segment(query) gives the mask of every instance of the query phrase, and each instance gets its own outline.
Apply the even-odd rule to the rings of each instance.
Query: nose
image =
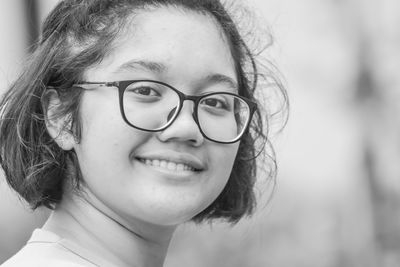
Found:
[[[204,138],[200,131],[199,127],[195,121],[193,117],[193,107],[194,103],[191,101],[185,101],[181,110],[178,116],[175,120],[169,127],[162,131],[157,133],[158,139],[163,142],[173,141],[180,142],[185,142],[190,144],[193,146],[200,146],[204,142]],[[168,117],[175,113],[175,109],[170,112]]]

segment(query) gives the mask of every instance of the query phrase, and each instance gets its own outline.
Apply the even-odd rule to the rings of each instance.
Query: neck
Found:
[[[169,244],[176,226],[164,226],[154,225],[138,220],[133,220],[127,221],[117,216],[103,205],[99,203],[93,204],[93,200],[88,201],[87,198],[79,197],[72,193],[64,195],[64,199],[57,207],[43,228],[53,232],[61,237],[73,242],[88,250],[99,257],[104,259],[118,266],[150,266],[155,267],[162,266],[164,261]]]

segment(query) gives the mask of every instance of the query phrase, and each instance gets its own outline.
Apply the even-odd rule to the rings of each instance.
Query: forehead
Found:
[[[220,41],[227,44],[226,39],[220,24],[218,22],[211,14],[203,12],[191,10],[181,7],[164,6],[164,7],[155,8],[148,10],[143,10],[130,17],[126,33],[128,38],[133,38],[148,37],[156,39],[172,37],[179,38],[192,37],[197,36],[196,40],[198,41],[202,39],[206,41],[205,37],[213,39],[216,38]]]
[[[234,66],[228,42],[221,27],[216,20],[209,15],[206,15],[199,12],[171,7],[163,7],[150,10],[145,10],[137,12],[130,20],[126,27],[119,35],[115,41],[113,49],[100,65],[96,66],[86,73],[90,74],[97,70],[107,68],[108,71],[116,72],[120,66],[129,61],[135,60],[140,61],[160,62],[167,67],[166,71],[186,73],[187,75],[191,72],[205,71],[224,72],[225,75],[234,76]]]

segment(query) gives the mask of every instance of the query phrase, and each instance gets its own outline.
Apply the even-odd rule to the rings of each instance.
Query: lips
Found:
[[[139,155],[135,155],[136,159],[146,165],[158,167],[167,169],[171,171],[190,171],[197,172],[205,170],[206,164],[201,160],[192,154],[175,152],[173,151],[161,151],[163,152],[149,153],[144,153]]]
[[[167,169],[171,171],[199,171],[191,166],[183,163],[177,163],[173,161],[169,161],[160,159],[146,159],[138,158],[138,160],[145,164],[150,166],[154,166],[163,168]]]

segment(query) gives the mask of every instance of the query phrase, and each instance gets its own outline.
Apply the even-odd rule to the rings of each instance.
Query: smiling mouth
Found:
[[[162,159],[154,159],[136,158],[137,160],[146,165],[151,166],[158,167],[171,171],[179,172],[188,171],[193,172],[197,172],[202,171],[189,165],[188,164],[175,162]]]

